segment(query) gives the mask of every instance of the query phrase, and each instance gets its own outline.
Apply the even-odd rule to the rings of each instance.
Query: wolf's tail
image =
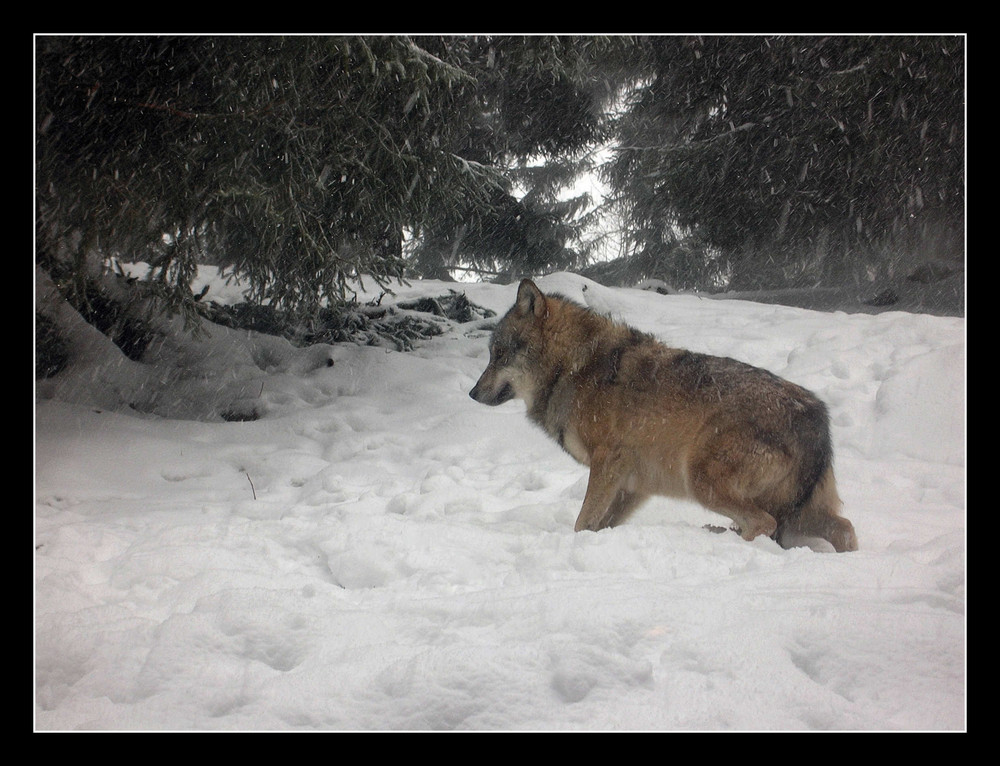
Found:
[[[779,532],[781,536],[791,533],[807,537],[819,537],[829,541],[837,552],[853,551],[858,549],[856,533],[851,522],[838,514],[843,504],[838,494],[832,465],[828,464],[820,476],[811,493],[802,505],[797,515],[787,521]]]

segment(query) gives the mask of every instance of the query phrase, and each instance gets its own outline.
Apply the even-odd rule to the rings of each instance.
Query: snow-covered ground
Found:
[[[38,386],[36,407],[35,588],[35,726],[40,730],[965,730],[966,726],[965,319],[901,313],[849,314],[609,288],[563,273],[538,280],[543,290],[558,291],[682,347],[747,360],[813,389],[830,404],[840,492],[861,544],[854,554],[821,553],[704,529],[726,521],[694,505],[656,498],[619,529],[574,534],[572,526],[586,487],[586,471],[527,421],[520,401],[489,409],[467,396],[487,360],[488,321],[454,324],[410,353],[350,345],[295,348],[283,340],[211,326],[211,337],[196,343],[179,333],[156,345],[149,363],[72,369]],[[512,303],[515,286],[461,285],[471,301],[501,313]],[[441,295],[455,284],[422,282],[397,290],[398,299]],[[255,412],[258,420],[227,423],[222,411]],[[214,282],[209,296],[226,296],[226,288]]]

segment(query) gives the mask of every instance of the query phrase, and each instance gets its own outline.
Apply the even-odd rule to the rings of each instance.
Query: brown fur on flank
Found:
[[[738,361],[668,347],[651,336],[597,314],[557,295],[544,295],[530,279],[520,283],[515,304],[500,321],[491,339],[489,364],[470,394],[475,401],[494,406],[516,397],[525,400],[528,417],[558,441],[575,459],[590,467],[588,489],[574,529],[597,530],[618,524],[651,495],[686,497],[730,518],[747,541],[763,534],[779,540],[789,533],[828,540],[838,552],[858,549],[853,525],[841,515],[832,466],[832,449],[826,407],[812,393],[769,372]]]

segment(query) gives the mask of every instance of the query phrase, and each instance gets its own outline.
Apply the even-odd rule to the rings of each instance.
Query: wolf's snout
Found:
[[[515,397],[513,388],[509,383],[505,383],[497,389],[492,386],[485,385],[481,379],[469,393],[471,398],[480,403],[492,406],[497,406]]]
[[[478,402],[483,402],[483,388],[484,388],[482,379],[480,379],[469,392],[469,396],[473,399]]]

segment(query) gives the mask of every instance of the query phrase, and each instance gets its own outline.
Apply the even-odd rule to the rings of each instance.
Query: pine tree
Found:
[[[631,234],[630,250],[642,263],[664,269],[681,285],[706,287],[727,279],[732,286],[772,286],[797,280],[843,279],[851,270],[896,268],[883,254],[894,250],[910,258],[931,253],[960,258],[964,224],[964,45],[961,37],[714,37],[656,38],[646,42],[638,69],[649,73],[633,93],[618,127],[615,159],[606,172]]]
[[[252,300],[299,309],[344,299],[350,279],[365,275],[381,283],[403,275],[402,231],[428,224],[440,211],[488,200],[503,183],[498,170],[454,153],[467,128],[463,118],[472,102],[473,78],[404,37],[41,37],[37,39],[37,259],[60,283],[82,295],[85,280],[109,257],[144,258],[151,264],[151,283],[176,306],[191,300],[189,285],[198,263],[214,257],[250,286]]]
[[[461,67],[475,78],[476,105],[468,117],[468,130],[455,152],[488,166],[504,169],[506,185],[494,191],[485,206],[474,200],[421,228],[413,263],[419,273],[441,275],[461,263],[481,273],[507,276],[581,267],[590,253],[581,236],[590,222],[583,212],[593,202],[584,194],[567,198],[566,191],[576,179],[594,170],[593,150],[608,137],[608,106],[620,89],[621,67],[618,63],[632,43],[629,38],[554,36],[488,36],[447,40],[439,55],[459,65],[454,56],[461,56]]]

